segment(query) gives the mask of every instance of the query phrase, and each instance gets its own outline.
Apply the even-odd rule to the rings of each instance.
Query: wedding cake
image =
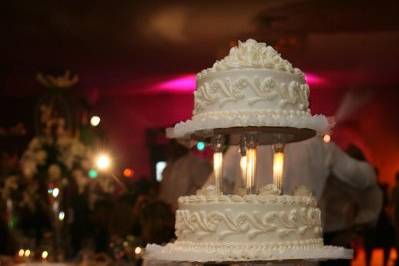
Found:
[[[314,260],[334,258],[351,258],[352,251],[340,247],[324,246],[322,236],[322,227],[320,213],[316,200],[307,188],[300,186],[291,195],[282,194],[276,185],[271,184],[259,189],[256,194],[224,195],[213,186],[209,186],[198,191],[196,195],[180,197],[178,201],[179,207],[176,213],[176,241],[165,246],[148,245],[146,249],[146,257],[151,260],[168,261],[212,262],[270,261],[293,260]],[[222,128],[275,127],[308,128],[321,133],[328,128],[328,121],[323,115],[311,116],[309,108],[309,89],[303,73],[285,60],[271,47],[250,39],[231,49],[229,55],[197,75],[197,88],[195,92],[195,106],[192,119],[178,124],[168,132],[170,137],[186,137],[197,132]]]
[[[323,133],[328,127],[328,121],[324,116],[320,115],[311,116],[309,106],[309,89],[303,72],[281,57],[271,46],[250,39],[245,42],[239,42],[237,47],[231,48],[228,56],[217,62],[210,68],[204,70],[197,74],[197,86],[194,96],[194,107],[192,119],[185,122],[181,122],[167,132],[170,137],[183,137],[198,131],[221,128],[260,126],[307,128]]]

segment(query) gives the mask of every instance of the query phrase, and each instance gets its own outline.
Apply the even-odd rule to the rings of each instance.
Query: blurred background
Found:
[[[138,263],[146,240],[142,223],[153,214],[144,208],[158,208],[160,217],[169,217],[162,202],[153,202],[163,170],[176,151],[175,144],[165,139],[164,128],[191,117],[196,73],[223,57],[237,41],[252,38],[272,45],[285,58],[304,71],[311,89],[311,107],[314,114],[322,113],[336,118],[336,126],[331,135],[332,141],[344,149],[351,145],[359,147],[369,162],[378,169],[378,179],[391,192],[395,186],[395,175],[399,170],[399,80],[398,76],[399,36],[398,1],[327,1],[305,0],[254,1],[87,1],[8,1],[2,4],[0,27],[2,31],[0,75],[0,128],[2,207],[1,252],[18,260],[78,260],[88,257],[106,261],[111,260]],[[173,236],[173,215],[165,221],[162,239],[156,241],[163,243]],[[209,158],[209,149],[200,144],[192,148],[193,153],[204,160]],[[372,265],[382,265],[381,249],[376,249]],[[366,265],[363,254],[354,261],[354,265]],[[392,248],[390,264],[397,255]],[[99,259],[97,254],[106,254]]]

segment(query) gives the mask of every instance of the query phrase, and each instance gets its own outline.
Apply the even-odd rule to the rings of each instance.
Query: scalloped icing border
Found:
[[[295,111],[289,112],[286,111],[282,112],[267,110],[261,110],[257,111],[224,111],[208,113],[204,113],[199,116],[193,116],[192,120],[188,120],[184,122],[179,122],[172,128],[167,129],[167,136],[170,138],[178,138],[185,137],[197,131],[206,130],[212,130],[216,128],[247,127],[253,126],[258,127],[268,126],[273,127],[283,127],[306,128],[312,129],[320,133],[328,131],[331,127],[327,119],[324,115],[316,115],[312,116],[306,112],[304,113]]]
[[[260,261],[302,260],[316,260],[339,259],[351,259],[353,256],[353,250],[332,246],[323,246],[323,239],[314,239],[312,240],[305,240],[296,244],[286,245],[276,243],[260,244],[247,244],[217,243],[207,243],[201,244],[184,242],[178,243],[178,241],[162,246],[151,244],[147,245],[146,249],[145,258],[149,260],[161,261],[190,262],[227,262]]]
[[[198,195],[182,196],[178,198],[178,203],[186,205],[197,205],[211,203],[234,203],[243,202],[247,203],[268,204],[277,204],[288,205],[303,204],[306,206],[315,207],[317,206],[317,202],[315,198],[311,196],[303,196],[281,195],[246,195],[242,196],[238,195],[234,195]]]

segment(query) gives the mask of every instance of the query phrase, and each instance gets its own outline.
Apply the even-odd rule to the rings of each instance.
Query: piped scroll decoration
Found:
[[[235,214],[232,210],[228,209],[224,211],[213,211],[209,212],[201,211],[197,211],[191,212],[187,210],[178,210],[176,218],[176,234],[179,239],[183,240],[190,236],[200,240],[208,236],[216,236],[218,240],[224,240],[227,236],[235,234],[242,234],[249,240],[255,239],[258,235],[271,232],[275,232],[280,238],[284,238],[290,234],[297,234],[302,235],[306,232],[312,232],[317,238],[321,233],[321,225],[320,210],[316,208],[309,208],[303,207],[299,209],[292,209],[288,211],[270,211],[265,214],[255,211],[250,213],[242,212]]]

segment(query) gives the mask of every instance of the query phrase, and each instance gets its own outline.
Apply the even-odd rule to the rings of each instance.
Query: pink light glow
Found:
[[[158,91],[179,92],[192,92],[195,90],[196,86],[196,78],[195,74],[187,74],[179,76],[176,78],[172,79],[161,82],[155,85],[154,89]],[[315,74],[311,73],[307,73],[306,72],[305,77],[306,80],[309,85],[320,85],[325,83],[325,79]]]
[[[196,76],[193,74],[185,74],[187,75],[182,75],[177,77],[177,78],[169,80],[167,80],[156,85],[154,89],[162,91],[179,92],[191,92],[195,90],[196,84]]]
[[[320,85],[326,82],[325,81],[322,77],[321,77],[315,74],[311,73],[305,73],[305,78],[306,82],[310,85]]]

